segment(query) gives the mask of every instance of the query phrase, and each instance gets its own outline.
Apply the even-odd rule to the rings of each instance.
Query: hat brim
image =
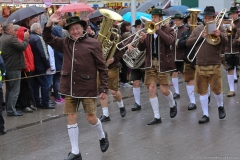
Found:
[[[239,11],[227,11],[226,13],[228,14],[235,13],[239,13]]]
[[[185,18],[181,17],[172,17],[172,19],[180,19],[181,20]]]
[[[200,13],[200,15],[205,16],[216,16],[216,14],[214,13]]]
[[[188,18],[189,20],[190,16],[188,16],[184,18],[183,22],[186,24],[188,23]],[[198,16],[197,19],[198,22],[202,21]]]
[[[79,23],[77,24],[79,24],[83,26],[83,28],[85,28],[87,24],[87,22],[83,20],[79,20],[81,21],[76,21],[68,24],[63,28],[67,30],[68,30],[71,25]]]

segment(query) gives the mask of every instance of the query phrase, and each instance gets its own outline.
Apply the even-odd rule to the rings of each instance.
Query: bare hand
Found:
[[[28,38],[27,39],[29,38],[29,32],[27,30],[24,34],[24,38]]]
[[[128,46],[128,50],[132,51],[133,49],[134,51],[134,48],[130,43]]]
[[[107,98],[107,94],[105,93],[101,93],[99,97],[102,101],[103,100]]]
[[[202,38],[205,38],[207,34],[206,31],[203,31],[202,36],[201,34]]]
[[[146,33],[142,32],[140,34],[140,41],[143,42],[146,38],[147,37]]]
[[[51,23],[56,23],[60,21],[62,14],[61,16],[61,12],[57,11],[55,13],[50,16],[49,21],[53,22]]]
[[[112,56],[112,58],[107,60],[108,64],[112,64],[114,62],[114,58]]]
[[[159,25],[156,25],[156,31],[161,28],[160,27]]]
[[[238,39],[238,42],[240,42],[240,36]]]
[[[234,27],[235,29],[235,24],[233,23],[231,25],[233,30]]]
[[[220,32],[221,34],[220,30],[216,29],[218,30],[214,30],[213,33],[212,31],[213,35],[218,36],[220,36]]]

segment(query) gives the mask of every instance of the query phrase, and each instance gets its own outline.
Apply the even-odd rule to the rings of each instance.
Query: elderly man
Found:
[[[99,91],[101,100],[106,99],[107,95],[108,86],[107,79],[108,79],[106,63],[103,57],[100,43],[95,39],[87,37],[87,34],[84,30],[87,24],[85,21],[79,19],[79,17],[72,17],[67,20],[67,24],[64,28],[68,30],[70,37],[63,38],[55,37],[51,35],[51,29],[52,23],[55,23],[59,21],[61,17],[61,12],[55,12],[49,19],[48,23],[44,29],[43,35],[45,42],[63,54],[63,65],[61,74],[60,89],[61,94],[66,95],[65,99],[64,114],[67,114],[68,124],[68,132],[72,148],[72,151],[68,155],[68,157],[64,160],[82,160],[81,154],[79,150],[78,143],[79,131],[77,121],[77,113],[79,106],[81,102],[86,113],[86,118],[93,128],[97,133],[100,143],[100,147],[102,152],[106,152],[109,145],[107,132],[104,132],[102,126],[101,121],[96,117],[97,95],[97,71],[99,72],[100,80]]]
[[[22,116],[22,113],[18,112],[17,112],[15,107],[18,97],[20,89],[20,85],[21,71],[25,66],[25,62],[24,58],[23,51],[26,50],[28,43],[29,33],[27,32],[24,33],[24,40],[20,43],[16,36],[12,35],[14,34],[14,28],[12,23],[5,22],[2,26],[3,30],[4,33],[0,39],[0,44],[2,53],[2,57],[5,63],[6,69],[6,80],[10,80],[11,81],[6,81],[6,104],[8,116]],[[15,79],[16,80],[11,80],[11,79]]]
[[[30,41],[29,41],[34,57],[34,63],[35,69],[34,74],[36,75],[45,74],[46,72],[50,67],[49,57],[47,48],[45,43],[43,39],[40,35],[42,34],[42,29],[40,23],[33,23],[30,29],[31,30]],[[35,101],[38,108],[47,109],[53,109],[56,107],[49,105],[49,87],[48,82],[47,75],[40,75],[42,76],[38,76],[34,77],[33,82],[33,89]],[[42,99],[40,103],[39,92],[39,88],[41,88],[41,97]]]

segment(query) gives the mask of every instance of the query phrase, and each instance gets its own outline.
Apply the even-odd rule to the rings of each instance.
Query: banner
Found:
[[[111,2],[106,4],[108,8],[109,7],[114,7],[112,8],[122,7],[122,2]]]
[[[52,4],[52,0],[44,0],[44,4],[48,7],[50,7]]]
[[[13,4],[16,5],[21,5],[22,4],[22,0],[13,0]]]

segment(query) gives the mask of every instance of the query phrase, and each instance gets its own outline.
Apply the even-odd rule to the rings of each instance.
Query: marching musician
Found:
[[[178,47],[178,41],[180,37],[181,33],[187,30],[187,27],[184,26],[183,21],[184,17],[183,16],[179,14],[174,14],[176,15],[172,18],[174,21],[174,26],[175,24],[174,31],[176,39],[176,42],[174,46],[175,48],[175,63],[176,69],[172,74],[172,81],[175,92],[173,96],[174,99],[176,99],[180,98],[179,90],[178,79],[178,73],[183,73],[183,69],[184,65],[183,60],[183,49]]]
[[[170,108],[170,117],[173,118],[177,115],[177,104],[173,98],[173,95],[168,86],[170,82],[170,72],[175,70],[174,60],[173,47],[175,41],[174,30],[167,25],[155,25],[156,29],[154,34],[147,34],[143,32],[139,34],[141,35],[140,41],[138,47],[140,51],[144,51],[146,48],[145,71],[145,84],[149,90],[150,101],[154,114],[154,118],[147,124],[150,125],[156,124],[162,122],[159,110],[159,105],[158,98],[156,94],[157,90],[157,83],[159,83],[161,91],[169,102]],[[162,17],[164,14],[163,10],[155,7],[152,11],[152,22],[156,23],[162,21]]]
[[[189,16],[188,16],[184,18],[184,21],[187,25],[188,29],[181,34],[178,43],[178,48],[182,49],[184,50],[184,54],[183,57],[184,63],[183,76],[186,83],[186,87],[189,99],[190,99],[190,103],[188,107],[188,110],[193,110],[197,108],[196,103],[194,91],[194,84],[195,68],[196,60],[195,60],[192,62],[188,61],[187,56],[191,50],[192,49],[186,46],[186,42],[191,33],[190,28],[191,25],[197,25],[195,24],[191,24],[190,14]],[[197,22],[198,21],[201,19],[197,18]],[[194,53],[196,52],[191,52]],[[192,56],[191,57],[192,59]]]
[[[208,83],[210,83],[211,89],[216,99],[218,105],[219,117],[220,119],[224,119],[226,115],[223,103],[222,82],[221,59],[225,57],[222,54],[220,57],[221,51],[221,47],[225,45],[228,41],[226,32],[222,26],[218,29],[216,29],[210,34],[214,35],[212,37],[220,37],[220,43],[216,45],[211,44],[206,41],[204,41],[207,35],[206,30],[204,30],[204,25],[200,25],[194,29],[190,36],[187,40],[186,45],[191,48],[199,37],[199,41],[196,45],[196,50],[199,49],[199,52],[197,52],[196,60],[195,83],[195,92],[200,95],[200,101],[203,111],[203,115],[199,122],[201,124],[209,122],[208,103]],[[215,20],[215,8],[212,6],[207,6],[202,14],[204,18],[204,23],[206,26],[206,23]],[[203,41],[201,48],[199,47]]]
[[[240,21],[238,18],[238,11],[237,7],[231,7],[229,11],[227,12],[229,16],[230,17],[228,18],[233,20],[232,27],[232,34],[228,35],[228,43],[225,48],[225,55],[226,65],[226,69],[228,72],[228,77],[227,75],[230,92],[227,95],[227,97],[231,97],[235,96],[234,82],[237,81],[236,71],[236,67],[237,69],[240,67],[239,64],[239,53],[238,46],[233,46],[233,40],[237,31],[238,28],[240,28]]]
[[[144,76],[145,72],[143,69],[133,69],[132,68],[131,73],[130,81],[133,81],[133,93],[135,101],[135,103],[132,109],[130,110],[134,111],[141,110],[141,106],[140,95],[141,91],[140,86],[141,79],[144,80]],[[132,26],[135,27],[135,31],[138,32],[141,28],[141,20],[136,20],[134,25]],[[138,46],[134,46],[133,46],[130,44],[129,46],[128,44],[128,49],[131,50],[135,49],[133,48]],[[134,36],[132,39],[131,39],[126,43],[130,43],[133,40]]]
[[[119,80],[120,64],[120,60],[125,52],[124,51],[124,50],[121,51],[117,49],[115,52],[114,56],[112,58],[108,59],[107,63],[109,64],[108,69],[108,87],[113,97],[117,102],[120,112],[121,117],[125,117],[126,115],[126,111],[125,107],[123,103],[121,92],[119,90]],[[108,97],[105,99],[100,99],[100,101],[102,108],[103,114],[100,118],[101,122],[111,121],[109,114],[108,105]],[[111,28],[118,28],[117,24],[119,23],[116,20]],[[109,39],[113,40],[113,36]],[[100,31],[99,34],[101,31],[100,29]]]

